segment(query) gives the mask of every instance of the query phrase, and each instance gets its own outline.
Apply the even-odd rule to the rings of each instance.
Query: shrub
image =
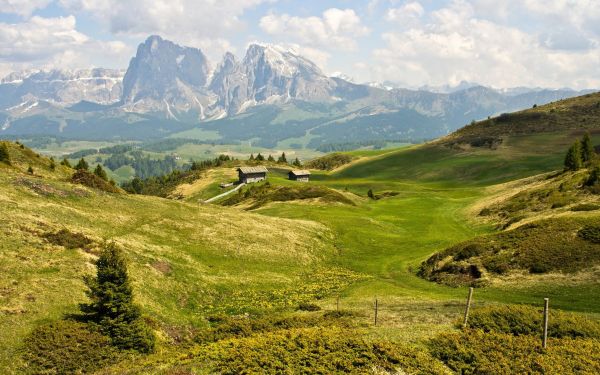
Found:
[[[117,193],[121,192],[121,190],[115,186],[104,180],[96,175],[91,173],[86,170],[82,169],[78,169],[73,175],[71,179],[72,182],[87,186],[93,188],[101,190],[106,192]]]
[[[529,335],[540,336],[542,332],[543,315],[542,309],[523,305],[503,305],[499,306],[491,306],[474,309],[469,318],[469,327],[487,332],[493,331],[515,335]],[[600,323],[585,318],[579,315],[572,313],[564,312],[554,309],[550,309],[548,332],[549,337],[560,338],[589,338],[600,339]]]
[[[73,249],[80,248],[85,249],[94,242],[83,234],[72,232],[66,229],[62,229],[56,232],[50,232],[43,235],[44,238],[49,242],[55,245],[62,246],[68,249]]]
[[[321,310],[321,307],[315,304],[304,302],[306,303],[302,303],[298,306],[298,310],[305,311],[317,311]]]
[[[9,165],[11,165],[9,152],[6,143],[2,142],[0,145],[0,162],[2,162]]]
[[[33,175],[34,173],[34,171],[31,165],[29,165],[27,171],[27,173]]]
[[[353,158],[348,155],[339,153],[333,153],[310,161],[304,164],[308,168],[324,170],[332,170],[338,167],[351,162]]]
[[[600,244],[600,226],[588,225],[580,229],[578,233],[578,236],[584,239],[593,243]]]
[[[27,364],[26,372],[38,374],[64,374],[89,373],[118,360],[118,353],[110,344],[110,339],[98,332],[90,329],[86,324],[69,320],[64,320],[40,326],[34,329],[24,340],[24,347],[23,358]]]
[[[516,336],[509,334],[497,332],[486,332],[475,329],[470,329],[462,332],[445,333],[431,340],[428,345],[433,356],[443,362],[454,371],[461,374],[579,374],[584,373],[589,374],[600,373],[600,341],[589,339],[550,339],[546,350],[542,351],[539,336],[526,335]]]
[[[571,211],[592,211],[600,209],[600,205],[595,204],[591,203],[584,203],[575,206],[571,208]]]
[[[438,361],[432,359],[425,351],[404,345],[388,343],[373,343],[367,342],[351,331],[338,328],[325,329],[321,328],[310,328],[306,329],[294,329],[281,332],[274,332],[206,346],[198,355],[209,361],[213,367],[211,372],[222,374],[279,373],[318,374],[362,374],[372,372],[376,369],[383,373],[397,372],[402,373],[437,374],[444,373],[444,369]]]

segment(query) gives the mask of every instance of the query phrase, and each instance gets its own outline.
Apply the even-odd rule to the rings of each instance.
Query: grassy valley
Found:
[[[438,141],[395,149],[353,151],[327,155],[304,165],[311,170],[311,182],[301,183],[285,179],[290,166],[270,162],[267,182],[250,185],[212,204],[199,203],[224,191],[218,184],[235,180],[239,160],[200,169],[181,179],[158,181],[163,197],[107,191],[71,182],[74,170],[61,165],[50,168],[50,160],[8,141],[11,165],[0,164],[0,204],[2,208],[0,252],[1,291],[0,366],[13,373],[28,372],[22,344],[36,326],[64,318],[86,300],[82,276],[93,271],[93,261],[106,241],[115,241],[127,257],[136,300],[159,341],[154,354],[120,353],[117,359],[97,370],[99,374],[147,373],[170,374],[318,372],[327,373],[408,373],[439,374],[466,373],[598,373],[600,336],[599,265],[600,203],[593,184],[587,184],[595,166],[563,172],[565,152],[588,129],[594,144],[600,143],[599,93],[474,123]],[[551,300],[549,349],[540,350],[541,305],[545,296]],[[469,327],[458,329],[468,286],[476,286]]]

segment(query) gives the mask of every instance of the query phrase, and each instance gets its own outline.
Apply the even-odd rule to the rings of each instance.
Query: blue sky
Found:
[[[545,87],[600,88],[600,5],[598,0],[407,0],[336,1],[242,0],[0,0],[0,76],[22,69],[83,68],[91,67],[126,68],[138,44],[151,34],[157,34],[181,44],[201,48],[215,66],[226,50],[242,57],[248,44],[255,41],[284,45],[313,60],[328,74],[340,72],[358,82],[391,81],[407,87],[455,85],[464,80],[496,87],[534,86]]]

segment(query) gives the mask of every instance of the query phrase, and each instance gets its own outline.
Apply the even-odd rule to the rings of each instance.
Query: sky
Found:
[[[383,0],[357,1],[306,0],[302,1],[280,0],[0,0],[0,77],[14,71],[32,69],[71,69],[95,67],[126,68],[139,43],[154,33],[182,45],[201,48],[215,67],[227,50],[242,58],[246,48],[252,42],[272,43],[291,48],[318,64],[327,75],[342,73],[357,82],[393,82],[404,87],[456,85],[462,81],[473,82],[493,87],[600,88],[600,0]]]

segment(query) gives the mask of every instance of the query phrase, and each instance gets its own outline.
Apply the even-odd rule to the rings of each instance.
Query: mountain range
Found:
[[[152,36],[139,46],[126,71],[106,69],[67,71],[56,70],[13,73],[0,81],[0,135],[50,135],[81,139],[144,139],[166,137],[202,137],[208,134],[222,142],[250,141],[257,145],[268,147],[284,146],[316,148],[324,144],[384,140],[420,140],[444,135],[473,120],[583,94],[591,91],[535,89],[524,88],[499,90],[465,82],[456,87],[409,89],[398,88],[391,84],[357,84],[349,81],[344,75],[328,76],[314,63],[292,50],[269,44],[251,44],[241,60],[229,52],[214,67],[200,49],[181,46],[157,36]]]

